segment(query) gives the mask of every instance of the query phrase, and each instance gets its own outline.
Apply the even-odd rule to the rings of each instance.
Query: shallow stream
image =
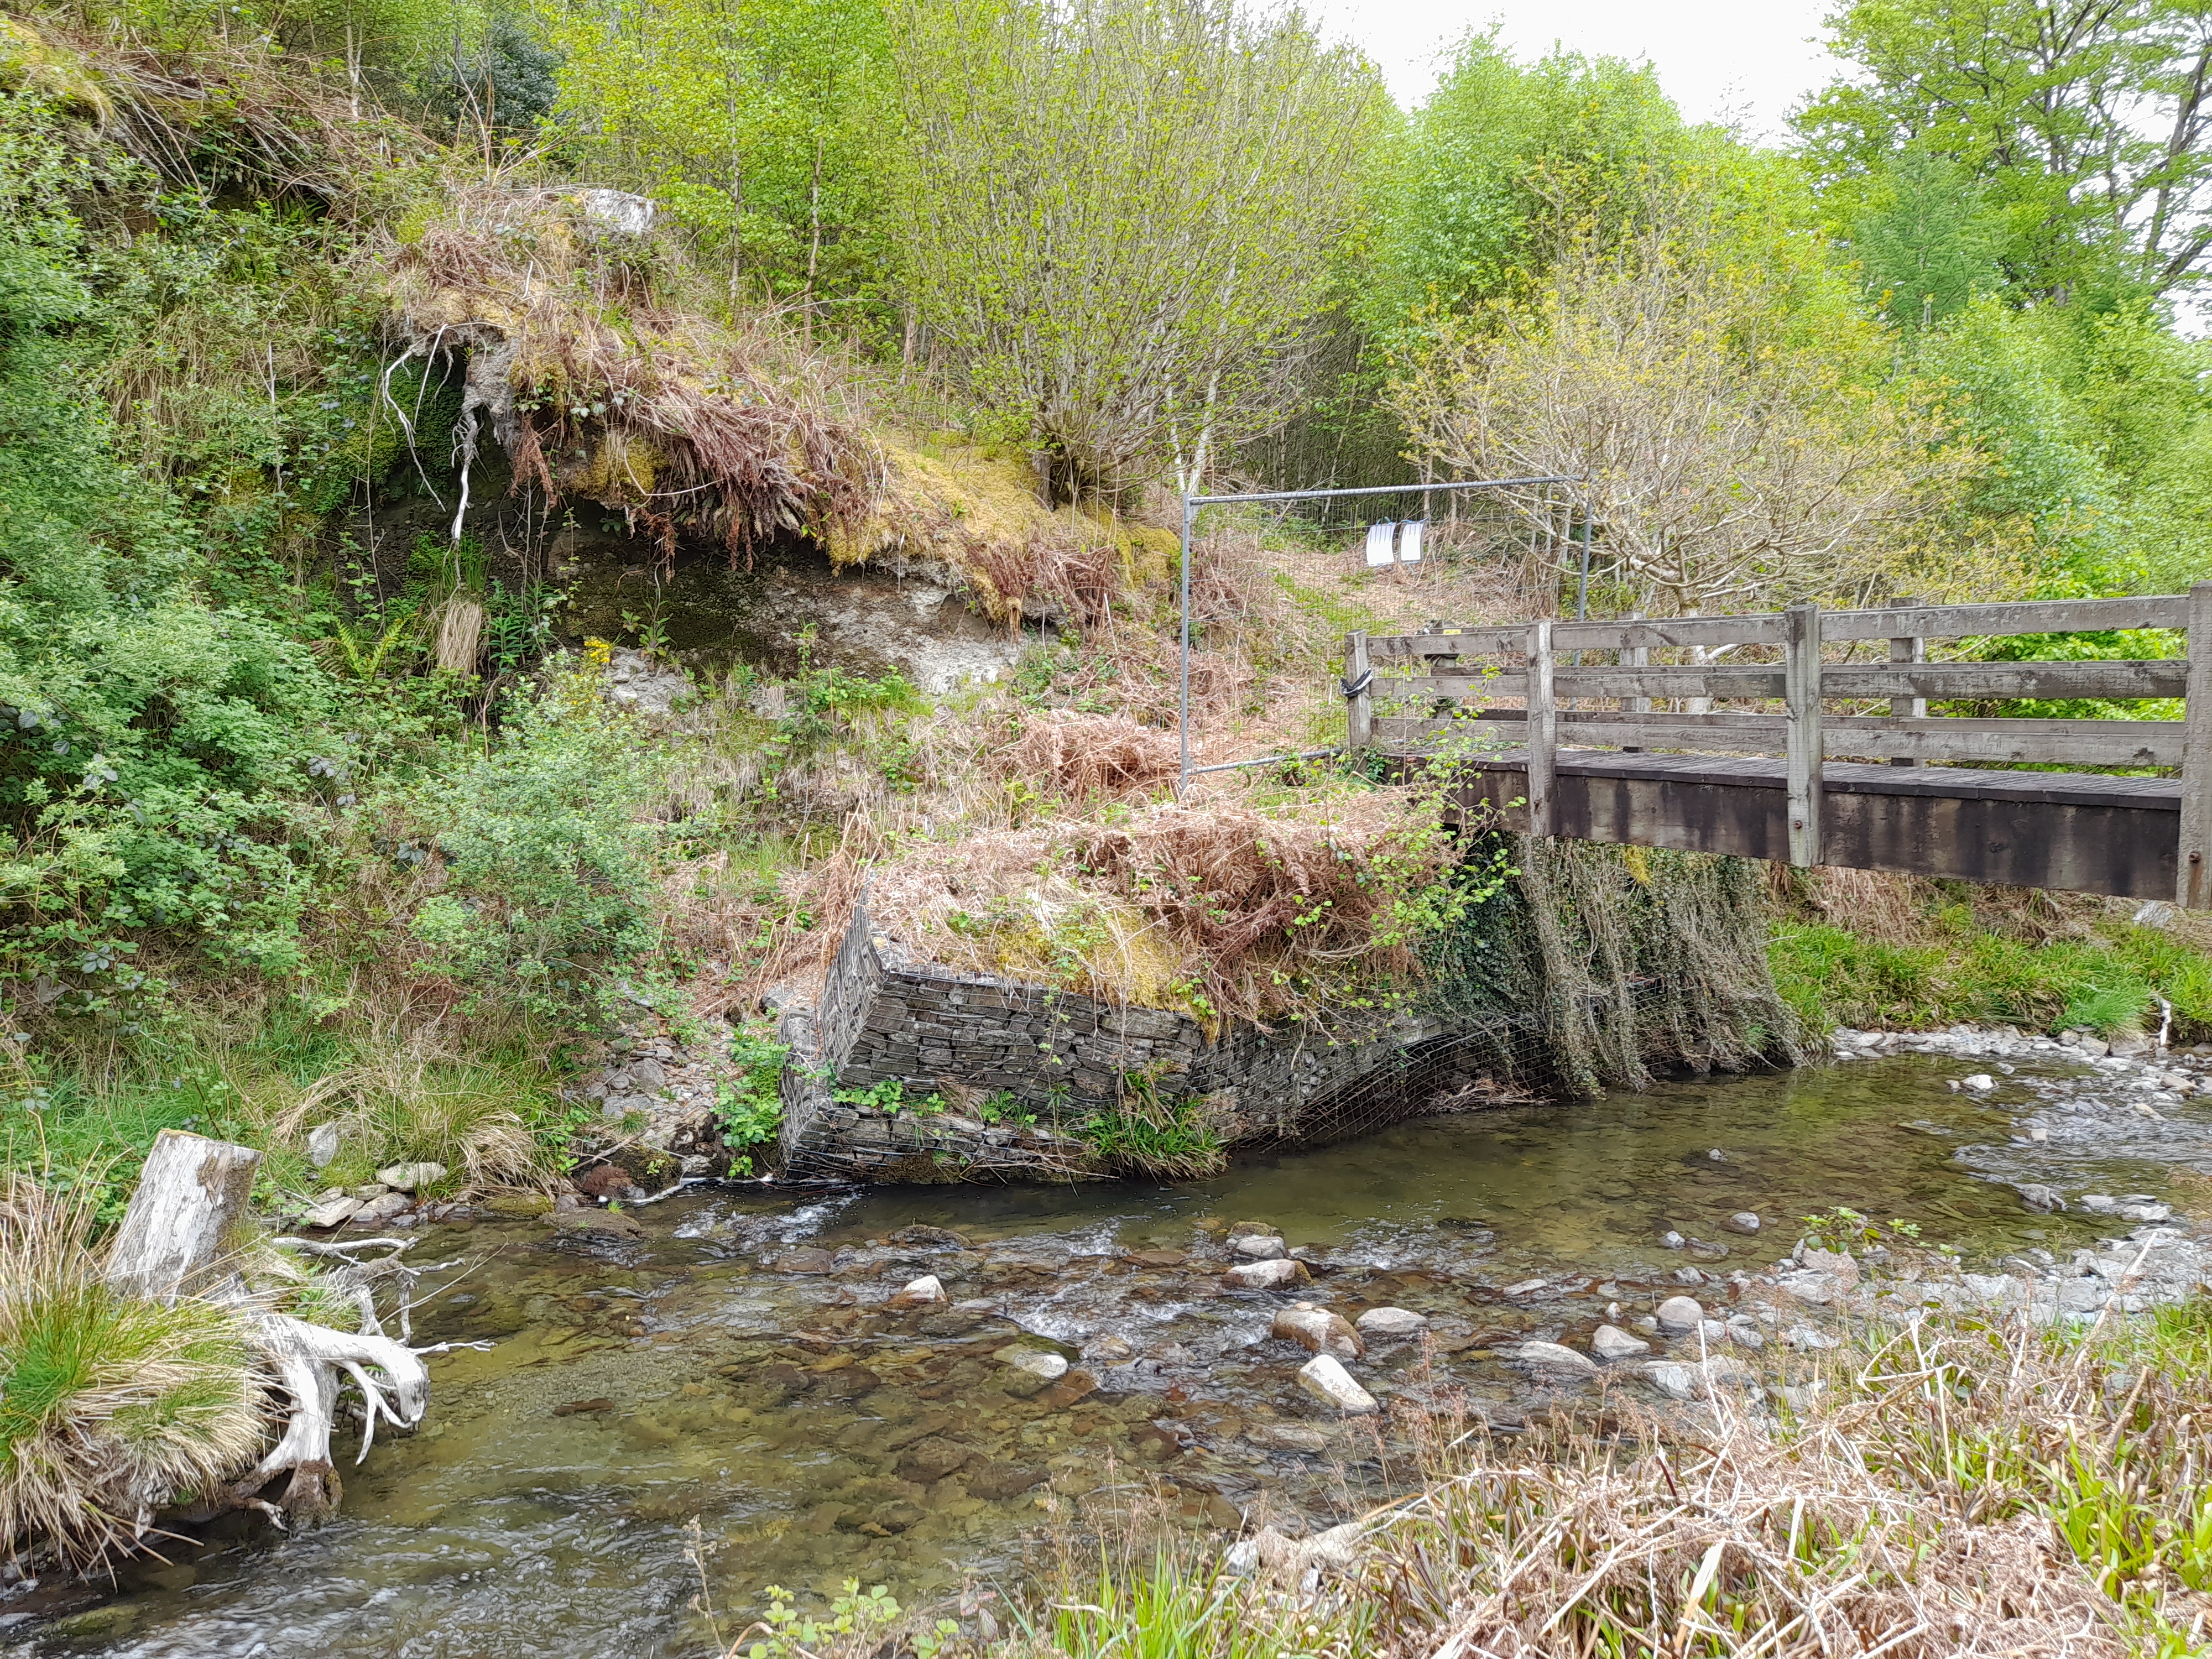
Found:
[[[2078,1063],[2038,1057],[1979,1098],[1948,1085],[1978,1063],[1908,1055],[1774,1076],[1668,1083],[1644,1095],[1414,1122],[1353,1143],[1245,1163],[1218,1180],[1188,1186],[881,1189],[860,1194],[726,1189],[639,1210],[641,1240],[556,1237],[540,1224],[484,1222],[424,1238],[414,1256],[468,1266],[416,1322],[417,1340],[490,1342],[434,1359],[431,1415],[412,1438],[379,1443],[348,1480],[341,1520],[291,1541],[246,1525],[125,1579],[114,1596],[46,1620],[6,1608],[0,1650],[42,1654],[574,1659],[708,1654],[686,1524],[698,1519],[713,1600],[734,1629],[774,1583],[813,1591],[854,1577],[915,1601],[1013,1580],[1061,1532],[1144,1486],[1196,1527],[1330,1525],[1401,1474],[1370,1425],[1340,1425],[1293,1385],[1305,1352],[1267,1334],[1284,1294],[1222,1290],[1228,1224],[1266,1220],[1312,1261],[1310,1298],[1346,1313],[1396,1304],[1430,1316],[1431,1341],[1379,1345],[1352,1369],[1379,1396],[1458,1395],[1505,1425],[1550,1392],[1497,1352],[1524,1336],[1583,1342],[1614,1300],[1632,1317],[1688,1282],[1766,1266],[1791,1248],[1801,1217],[1844,1205],[1990,1261],[2038,1247],[2058,1255],[2125,1224],[2027,1210],[2014,1183],[2203,1200],[2179,1167],[2212,1173],[2212,1103],[2170,1106],[2154,1121]],[[887,1295],[922,1273],[942,1279],[950,1305],[893,1312]],[[1009,1347],[1055,1350],[1074,1368],[1050,1384],[1006,1362]],[[1751,1237],[1723,1230],[1745,1210],[1766,1221]]]

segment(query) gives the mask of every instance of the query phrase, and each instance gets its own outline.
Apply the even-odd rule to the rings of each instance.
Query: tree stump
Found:
[[[117,1288],[171,1304],[182,1295],[198,1295],[236,1310],[289,1405],[283,1428],[270,1452],[228,1494],[233,1505],[262,1510],[281,1526],[323,1518],[336,1508],[341,1491],[330,1447],[342,1402],[349,1388],[356,1395],[363,1430],[359,1462],[366,1457],[379,1419],[405,1428],[418,1423],[427,1408],[428,1377],[422,1359],[410,1346],[383,1334],[356,1264],[338,1245],[318,1249],[342,1263],[331,1276],[341,1291],[356,1291],[364,1329],[343,1332],[271,1310],[254,1287],[248,1218],[258,1151],[179,1131],[166,1130],[158,1137],[111,1249],[106,1277]],[[271,1504],[259,1495],[273,1480],[290,1475],[282,1498]]]

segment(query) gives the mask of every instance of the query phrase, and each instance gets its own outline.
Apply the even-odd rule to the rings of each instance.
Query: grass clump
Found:
[[[1161,1180],[1194,1180],[1220,1173],[1227,1165],[1226,1146],[1220,1133],[1208,1120],[1202,1102],[1167,1100],[1160,1092],[1157,1078],[1148,1072],[1133,1072],[1124,1075],[1121,1099],[1115,1109],[1093,1115],[1081,1126],[1081,1136],[1092,1152],[1117,1174],[1135,1174]]]
[[[1186,1553],[1109,1553],[1095,1572],[1063,1571],[1052,1622],[1031,1633],[1033,1647],[1085,1659],[1139,1652],[1237,1659],[1247,1655],[1724,1656],[1778,1659],[1872,1653],[1918,1659],[1975,1656],[2175,1656],[2200,1652],[2212,1631],[2212,1425],[2202,1407],[2212,1367],[2212,1301],[2203,1299],[2144,1318],[2068,1334],[1967,1315],[1941,1315],[1861,1334],[1779,1416],[1717,1391],[1688,1428],[1647,1419],[1620,1397],[1596,1428],[1558,1417],[1507,1443],[1449,1414],[1401,1416],[1422,1457],[1420,1489],[1349,1528],[1304,1542],[1261,1532],[1254,1577],[1231,1578]],[[1316,1565],[1333,1583],[1302,1594],[1298,1581]]]
[[[236,1314],[190,1297],[170,1306],[120,1293],[104,1280],[105,1254],[92,1243],[94,1207],[88,1192],[59,1195],[18,1176],[9,1180],[0,1207],[0,1546],[46,1542],[74,1566],[88,1569],[135,1547],[154,1512],[186,1495],[207,1492],[235,1476],[261,1448],[264,1388]]]
[[[1769,955],[1777,988],[1813,1031],[1844,1025],[1911,1029],[1963,1021],[2005,1023],[2037,1030],[2089,1029],[2106,1036],[2156,1030],[2171,1009],[2172,1042],[2212,1039],[2212,927],[2193,915],[2169,917],[2162,927],[2136,924],[2137,902],[1922,881],[1864,872],[1825,871],[1783,878],[1782,910],[1771,932]]]

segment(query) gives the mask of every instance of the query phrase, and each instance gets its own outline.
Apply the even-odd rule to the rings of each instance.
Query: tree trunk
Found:
[[[247,1211],[260,1153],[252,1150],[169,1128],[158,1135],[111,1250],[106,1277],[112,1285],[137,1296],[172,1304],[179,1295],[198,1291],[216,1276],[232,1251]]]

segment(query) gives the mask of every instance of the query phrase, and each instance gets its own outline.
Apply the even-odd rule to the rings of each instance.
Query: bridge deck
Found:
[[[2174,896],[2183,786],[2175,779],[1829,763],[1825,765],[1820,862],[1989,883],[2160,898]],[[1562,749],[1555,750],[1553,835],[1787,861],[1790,844],[1786,763],[1780,760]],[[1527,750],[1511,747],[1473,762],[1459,794],[1466,805],[1486,800],[1515,829],[1525,828]]]

